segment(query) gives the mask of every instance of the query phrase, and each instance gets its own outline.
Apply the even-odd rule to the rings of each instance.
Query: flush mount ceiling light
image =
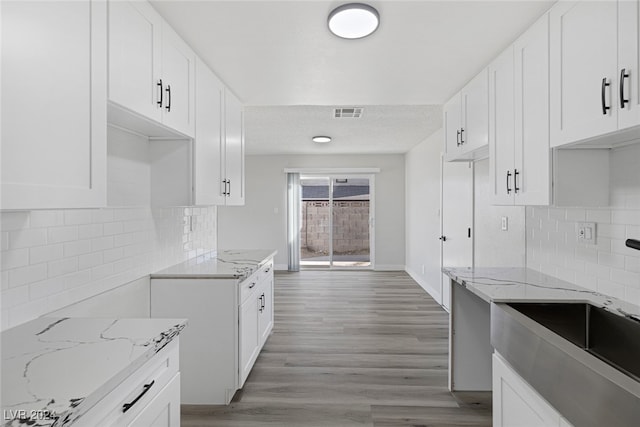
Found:
[[[379,27],[379,14],[376,9],[366,4],[356,3],[351,3],[337,7],[329,14],[328,21],[328,25],[331,32],[339,37],[347,39],[357,39],[365,37],[373,33]]]
[[[331,137],[325,136],[314,136],[312,139],[313,142],[320,143],[328,143],[331,141]]]

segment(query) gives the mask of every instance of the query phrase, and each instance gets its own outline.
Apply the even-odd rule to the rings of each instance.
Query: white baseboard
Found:
[[[442,296],[440,290],[429,284],[416,272],[406,265],[405,270],[411,277],[414,280],[437,302],[442,305]]]

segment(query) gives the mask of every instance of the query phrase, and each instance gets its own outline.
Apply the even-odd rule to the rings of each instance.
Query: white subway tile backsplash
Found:
[[[208,207],[192,209],[176,208],[159,208],[137,207],[67,210],[51,210],[19,212],[1,212],[2,266],[0,279],[2,283],[2,329],[10,327],[63,307],[187,259],[216,249],[216,207]],[[195,215],[193,231],[184,228],[189,214]]]
[[[64,221],[65,225],[73,225],[88,224],[92,223],[93,217],[92,210],[86,209],[74,209],[64,211]]]
[[[598,283],[597,288],[598,292],[608,295],[610,295],[620,299],[624,300],[625,296],[625,286],[621,284],[608,280],[604,279],[598,279]]]
[[[25,267],[17,268],[9,270],[9,287],[11,288],[20,286],[43,280],[47,278],[47,263],[41,263]]]
[[[585,221],[586,219],[586,210],[584,209],[571,208],[566,210],[566,220],[569,221]]]
[[[48,263],[48,277],[51,278],[59,276],[78,271],[78,257],[73,257],[71,258],[67,258],[62,260],[54,261]]]
[[[597,210],[586,210],[586,221],[591,222],[610,224],[611,222],[611,211],[608,209],[601,209]]]
[[[30,227],[32,228],[47,227],[60,226],[64,225],[64,211],[44,211],[32,211],[30,214]]]
[[[70,257],[85,254],[92,252],[92,244],[90,240],[78,240],[76,241],[68,242],[63,244],[64,250],[64,257]]]
[[[0,230],[5,231],[17,230],[21,230],[29,227],[29,212],[0,212]]]
[[[5,251],[2,252],[2,270],[7,270],[15,268],[22,267],[29,265],[29,250],[25,248],[24,249],[20,249]]]
[[[625,237],[625,230],[626,229],[625,225],[617,224],[597,224],[596,229],[597,227],[597,236],[600,237],[616,238],[620,239]]]
[[[97,224],[83,225],[78,226],[78,239],[89,239],[97,237],[103,236],[104,225],[101,223]]]
[[[611,269],[611,280],[617,283],[620,283],[627,286],[634,287],[640,289],[640,274],[623,270],[615,269]]]
[[[29,249],[29,259],[31,264],[36,264],[55,260],[63,258],[64,254],[64,248],[63,244],[54,244],[43,246],[33,247]]]
[[[640,211],[636,210],[612,210],[612,223],[615,224],[636,225],[640,225]]]
[[[60,227],[56,227],[48,228],[48,239],[49,243],[59,243],[77,240],[78,238],[78,226],[62,226]]]
[[[627,256],[626,258],[625,256],[625,270],[637,273],[640,273],[640,258]]]
[[[614,268],[620,269],[624,269],[624,256],[619,255],[610,253],[602,252],[598,252],[598,263],[601,265]]]
[[[47,241],[47,229],[25,229],[23,230],[17,230],[9,232],[9,249],[28,248],[34,246],[46,245]]]

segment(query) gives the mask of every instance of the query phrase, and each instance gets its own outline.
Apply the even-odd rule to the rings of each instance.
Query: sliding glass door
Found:
[[[373,268],[372,249],[373,230],[372,223],[373,216],[372,195],[373,177],[366,175],[360,176],[302,176],[300,180],[301,187],[300,250],[300,265],[304,268]]]

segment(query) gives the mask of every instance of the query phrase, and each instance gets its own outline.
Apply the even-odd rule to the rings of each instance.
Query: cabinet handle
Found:
[[[155,381],[154,379],[152,382],[143,386],[143,390],[134,400],[129,403],[127,403],[123,404],[122,412],[125,413],[139,401],[149,390],[153,385],[154,385]]]
[[[263,311],[266,305],[266,298],[264,292],[261,296],[261,310]]]
[[[255,288],[256,282],[254,282],[249,285],[249,289],[252,289],[254,286]]]
[[[447,239],[446,236],[443,235],[439,237],[439,241],[440,240],[444,242],[446,242]]]
[[[464,128],[461,128],[460,131],[460,145],[463,145],[465,142],[463,135],[464,131]]]
[[[166,107],[167,112],[170,112],[171,108],[171,89],[170,85],[167,85],[167,89],[166,90],[168,94],[168,102]]]
[[[271,269],[272,268],[267,268],[265,271],[265,273],[269,273]]]
[[[625,108],[625,104],[630,102],[629,100],[624,98],[624,80],[625,78],[629,78],[629,74],[627,73],[625,68],[624,67],[621,71],[620,76],[620,83],[619,87],[620,93],[620,108],[624,109]]]
[[[511,176],[511,175],[510,171],[507,171],[506,180],[507,195],[508,194],[510,194],[511,190],[511,188],[509,188],[509,180]]]
[[[460,137],[461,133],[460,130],[457,130],[457,135],[456,140],[457,146],[460,146],[461,145],[460,141]]]
[[[158,107],[161,108],[163,103],[163,83],[161,78],[157,84],[160,88],[160,92],[159,101],[157,101]]]
[[[228,178],[227,183],[228,183],[228,187],[227,196],[231,196],[231,182]]]
[[[605,97],[606,87],[610,86],[610,83],[607,83],[606,78],[606,77],[602,79],[601,92],[601,99],[602,109],[603,115],[607,115],[607,110],[609,110],[611,106],[607,106],[606,103]]]
[[[516,170],[518,169],[514,169],[514,192],[517,194],[519,190],[518,183],[518,175],[521,173]]]

